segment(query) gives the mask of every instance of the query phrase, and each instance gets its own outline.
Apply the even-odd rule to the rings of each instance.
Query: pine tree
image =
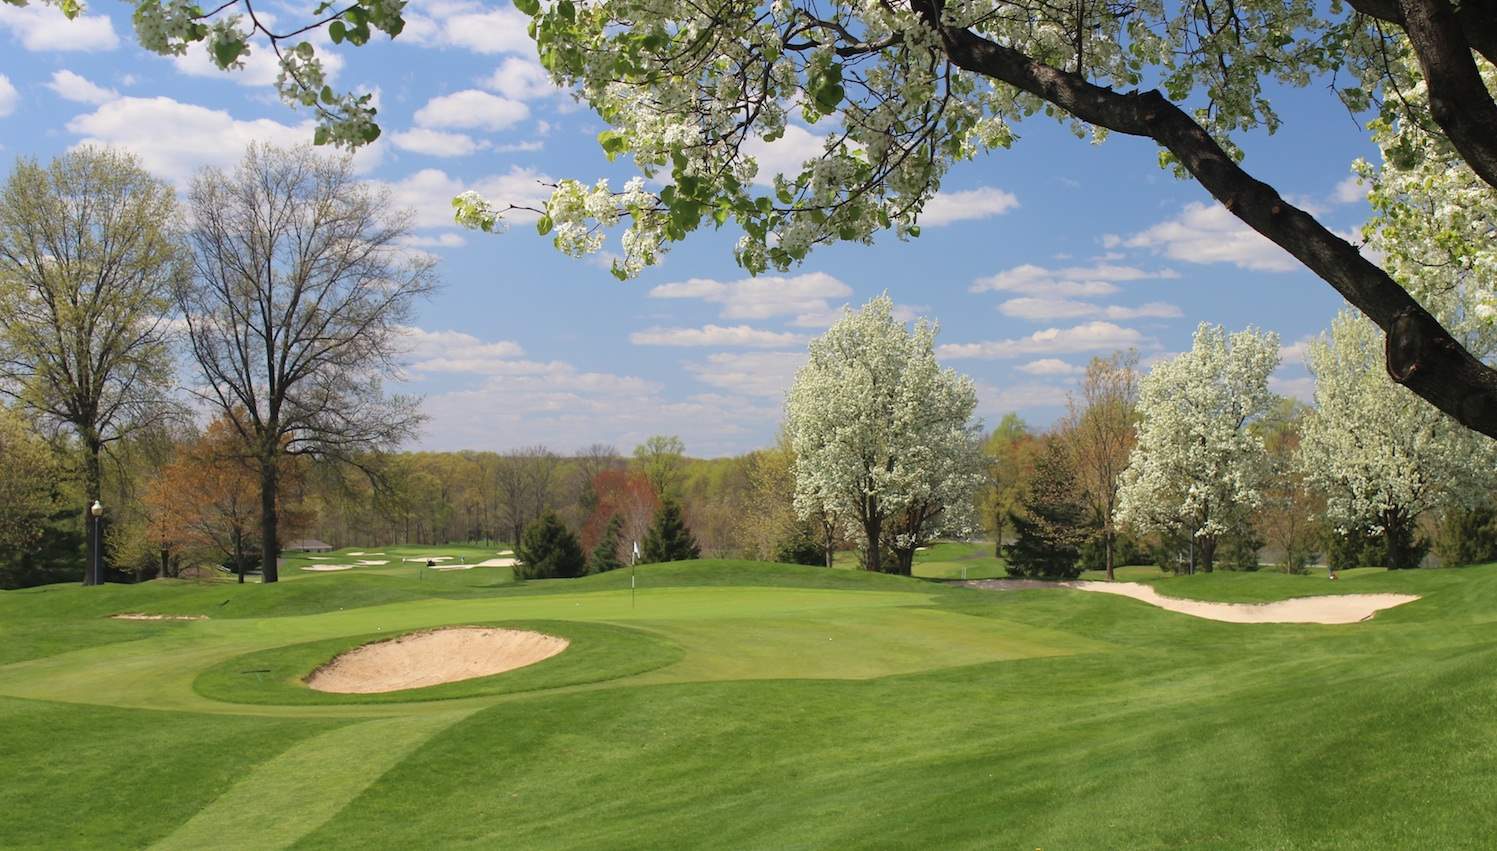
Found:
[[[1012,513],[1010,520],[1017,533],[1015,542],[1004,547],[1008,574],[1019,577],[1073,579],[1080,574],[1080,549],[1090,532],[1074,468],[1060,441],[1052,441],[1037,463],[1030,491],[1021,501],[1021,510]]]
[[[553,511],[547,511],[524,531],[518,551],[520,562],[516,569],[517,577],[523,579],[571,578],[583,575],[587,566],[580,542]]]
[[[642,561],[649,563],[657,563],[682,560],[696,559],[700,557],[700,549],[694,537],[686,526],[681,508],[674,500],[667,499],[662,503],[642,544]]]
[[[609,520],[604,534],[592,554],[589,568],[591,573],[600,573],[620,568],[625,565],[618,555],[622,540],[623,518],[616,512]]]

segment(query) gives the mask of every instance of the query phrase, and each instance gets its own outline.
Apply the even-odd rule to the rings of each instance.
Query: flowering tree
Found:
[[[811,345],[808,363],[798,372],[786,403],[786,429],[795,457],[795,508],[802,518],[819,514],[843,519],[851,535],[860,535],[865,542],[866,569],[909,574],[915,549],[941,530],[965,530],[972,525],[972,503],[984,480],[979,428],[972,420],[977,398],[971,380],[936,363],[934,345],[937,327],[921,320],[912,331],[893,317],[893,301],[885,293],[858,310],[849,312]],[[893,566],[882,563],[881,548],[892,548],[898,562]]]
[[[1380,534],[1385,541],[1388,568],[1418,567],[1413,525],[1421,513],[1447,504],[1466,505],[1490,488],[1493,457],[1485,442],[1444,414],[1419,403],[1407,390],[1390,381],[1380,366],[1383,335],[1373,324],[1348,311],[1335,318],[1329,335],[1310,345],[1307,361],[1316,378],[1315,409],[1305,419],[1297,461],[1306,478],[1327,495],[1327,521],[1339,535]]]
[[[1279,362],[1278,335],[1249,329],[1228,336],[1222,327],[1203,323],[1196,331],[1191,350],[1155,366],[1141,382],[1138,406],[1140,420],[1137,442],[1121,478],[1116,518],[1119,522],[1145,532],[1182,533],[1193,539],[1205,570],[1211,571],[1217,540],[1259,502],[1261,485],[1269,469],[1262,440],[1247,427],[1269,410],[1274,398],[1267,388],[1268,377]]]

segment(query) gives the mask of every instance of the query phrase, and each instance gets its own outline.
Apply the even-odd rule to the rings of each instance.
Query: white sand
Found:
[[[325,572],[353,569],[356,565],[344,564],[337,564],[329,565],[320,564],[301,567],[303,571]]]
[[[120,613],[111,616],[112,619],[143,621],[160,621],[165,620],[188,621],[208,620],[208,615],[173,615],[138,613]]]
[[[307,556],[305,557],[311,560],[316,560],[320,561],[325,560],[331,560],[332,557],[328,556]]]
[[[448,565],[433,565],[430,569],[441,571],[468,570],[473,568],[477,565],[471,564],[452,564]]]
[[[424,687],[496,674],[533,664],[562,652],[570,643],[565,639],[530,631],[467,627],[458,627],[421,632],[362,646],[342,654],[312,673],[307,680],[308,686],[319,691],[343,693],[377,693]]]
[[[514,556],[514,550],[503,550],[497,552],[497,555],[502,556]]]
[[[495,558],[480,562],[475,566],[482,567],[511,567],[517,565],[517,559],[510,557],[502,557],[500,558]]]
[[[1201,618],[1234,623],[1297,623],[1342,624],[1361,622],[1370,619],[1376,612],[1421,599],[1415,595],[1385,593],[1333,595],[1294,598],[1260,604],[1211,602],[1164,596],[1151,586],[1139,583],[1090,581],[1050,582],[1031,580],[978,580],[961,583],[965,586],[997,590],[1021,590],[1039,588],[1064,588],[1125,596],[1168,610]]]
[[[388,564],[389,560],[359,560],[357,564],[367,566],[375,566]]]
[[[403,557],[401,562],[419,562],[424,563],[428,561],[437,562],[453,561],[456,557],[448,556],[423,556],[419,557]]]

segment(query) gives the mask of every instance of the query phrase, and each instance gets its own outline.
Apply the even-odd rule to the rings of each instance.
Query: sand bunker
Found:
[[[331,560],[332,557],[326,556],[306,556],[307,559],[321,561]]]
[[[178,615],[135,613],[119,613],[111,616],[112,619],[140,621],[160,621],[164,620],[183,621],[189,621],[208,620],[208,615]]]
[[[314,565],[304,566],[300,569],[307,571],[322,572],[337,571],[353,569],[356,565],[342,564],[318,564]]]
[[[430,569],[442,571],[468,570],[473,568],[477,565],[471,564],[450,564],[446,565],[432,565]]]
[[[497,552],[497,555],[502,556],[510,556],[514,555],[514,550],[503,550]]]
[[[512,567],[517,564],[517,560],[512,557],[502,557],[500,558],[495,558],[480,562],[475,566],[482,567]]]
[[[389,563],[388,560],[359,560],[358,565],[373,566],[384,565]]]
[[[1059,587],[1125,596],[1168,610],[1201,618],[1234,623],[1293,623],[1346,624],[1369,620],[1376,612],[1420,599],[1417,595],[1382,593],[1315,596],[1295,598],[1259,604],[1210,602],[1165,596],[1150,586],[1141,583],[1084,581],[1048,582],[1032,580],[978,580],[960,583],[968,587],[996,590],[1018,590]]]
[[[491,628],[459,627],[420,632],[363,646],[341,654],[306,678],[308,685],[315,690],[340,693],[378,693],[424,687],[496,674],[533,664],[562,652],[570,643],[565,639],[530,631]]]

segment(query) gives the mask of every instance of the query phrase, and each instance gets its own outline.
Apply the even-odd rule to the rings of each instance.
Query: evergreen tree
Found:
[[[576,537],[553,511],[547,511],[524,531],[517,554],[521,562],[516,568],[517,578],[524,579],[569,578],[584,575],[586,564],[580,543]]]
[[[1010,521],[1016,532],[1015,542],[1004,547],[1008,575],[1019,577],[1073,579],[1080,574],[1080,548],[1091,532],[1087,521],[1088,511],[1083,503],[1074,468],[1060,442],[1052,440],[1037,463],[1031,489],[1020,502],[1021,510],[1012,513]]]
[[[700,558],[700,550],[695,538],[685,524],[681,507],[674,500],[666,499],[658,510],[642,545],[642,560],[648,564]]]
[[[615,512],[609,520],[604,534],[592,554],[589,569],[591,573],[600,573],[620,568],[625,565],[618,555],[622,542],[623,518]]]

